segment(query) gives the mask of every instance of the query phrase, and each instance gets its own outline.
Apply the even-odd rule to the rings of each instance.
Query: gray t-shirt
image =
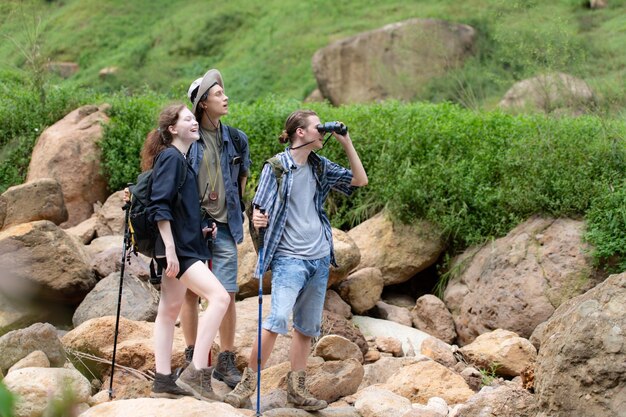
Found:
[[[324,235],[322,224],[319,216],[315,208],[316,181],[311,168],[307,161],[304,165],[298,165],[292,170],[293,180],[292,190],[288,204],[286,226],[277,249],[276,253],[290,256],[295,258],[311,260],[321,258],[330,254],[330,246]]]

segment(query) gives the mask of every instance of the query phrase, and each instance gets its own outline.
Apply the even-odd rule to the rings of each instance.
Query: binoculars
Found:
[[[344,124],[340,122],[327,122],[317,125],[316,127],[318,131],[323,134],[326,133],[330,133],[334,132],[340,135],[345,135],[348,131],[348,127]]]

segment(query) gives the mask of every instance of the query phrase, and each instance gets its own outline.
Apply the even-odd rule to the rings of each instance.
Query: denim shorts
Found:
[[[329,273],[330,256],[312,260],[299,259],[278,254],[271,261],[272,278],[271,291],[272,296],[271,303],[271,311],[269,317],[263,322],[263,328],[275,333],[284,334],[288,333],[288,324],[290,316],[293,312],[293,327],[305,336],[314,337],[319,336],[320,332],[322,315]]]
[[[237,278],[238,265],[237,246],[235,241],[231,234],[227,224],[215,222],[218,229],[216,238],[213,243],[212,256],[212,270],[215,275],[229,293],[235,293],[238,291]]]

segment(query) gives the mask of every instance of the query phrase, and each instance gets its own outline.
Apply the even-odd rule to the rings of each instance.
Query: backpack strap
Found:
[[[264,162],[270,165],[276,178],[277,184],[277,192],[282,203],[282,193],[280,192],[283,178],[283,175],[288,171],[284,167],[279,157],[278,156],[274,156],[270,158]]]
[[[238,129],[228,125],[225,125],[229,133],[229,135],[233,142],[235,149],[240,156],[242,156],[242,140],[239,134],[239,130]]]

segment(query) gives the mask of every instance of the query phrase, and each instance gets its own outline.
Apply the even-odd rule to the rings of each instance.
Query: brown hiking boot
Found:
[[[203,368],[199,370],[195,368],[193,362],[189,364],[176,381],[176,384],[181,388],[191,392],[196,398],[207,401],[220,401],[223,399],[212,390],[211,383],[212,368]]]
[[[232,352],[226,351],[219,353],[218,357],[217,364],[213,372],[213,376],[217,381],[222,381],[232,389],[241,381],[241,374],[235,364],[235,354]]]
[[[248,367],[246,367],[242,375],[241,381],[237,385],[234,390],[227,394],[224,398],[224,402],[225,402],[236,408],[241,408],[246,400],[255,392],[257,383],[257,373]]]
[[[165,375],[156,372],[150,396],[154,398],[178,398],[184,396],[192,396],[192,393],[179,387],[175,382],[172,374]]]
[[[297,408],[309,411],[314,411],[323,409],[328,406],[327,402],[323,400],[319,400],[313,397],[308,391],[305,384],[306,378],[306,372],[303,370],[299,371],[290,371],[287,376],[287,394],[288,392],[287,400],[290,405]]]

